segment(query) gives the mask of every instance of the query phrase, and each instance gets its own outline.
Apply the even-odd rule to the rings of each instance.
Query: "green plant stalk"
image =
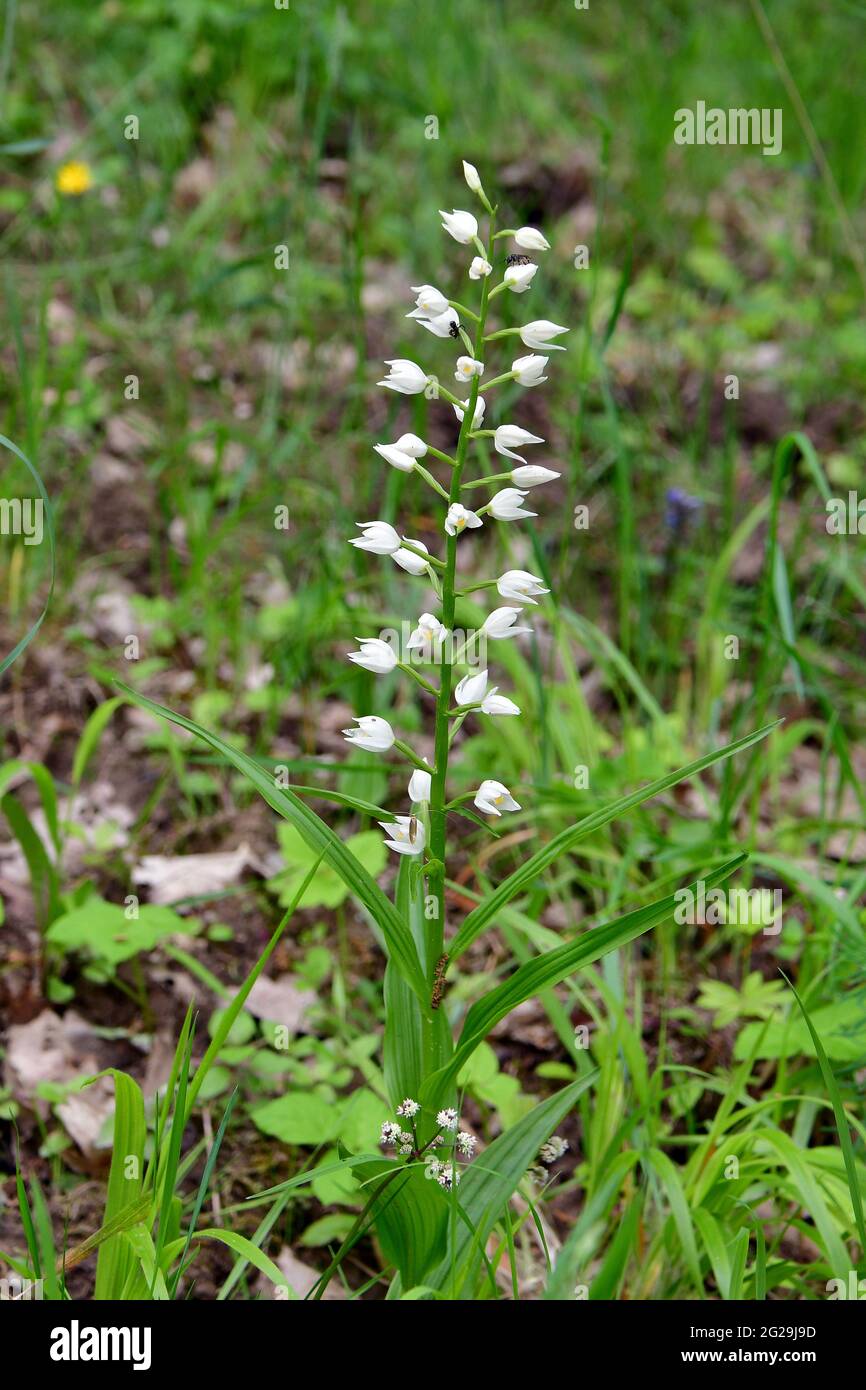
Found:
[[[450,730],[449,715],[452,687],[453,659],[448,643],[443,643],[439,671],[440,680],[435,716],[435,734],[434,771],[431,787],[430,817],[431,823],[430,852],[436,866],[430,876],[430,884],[437,903],[436,915],[429,920],[427,932],[427,971],[432,991],[437,962],[443,953],[445,921],[446,794]],[[480,377],[474,376],[459,435],[455,465],[452,471],[449,504],[459,502],[462,478],[480,385]],[[455,584],[457,536],[447,536],[445,571],[442,576],[442,622],[449,631],[453,630],[456,600]],[[482,278],[481,300],[475,335],[474,356],[478,359],[482,350],[491,276]],[[495,209],[490,219],[486,259],[492,264],[495,222]],[[424,1031],[431,1031],[429,1023]]]

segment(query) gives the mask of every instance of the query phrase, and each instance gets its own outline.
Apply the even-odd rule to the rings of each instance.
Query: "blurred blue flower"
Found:
[[[702,499],[690,495],[680,488],[670,488],[666,494],[665,526],[672,531],[677,532],[683,531],[692,519],[696,519],[703,507]]]

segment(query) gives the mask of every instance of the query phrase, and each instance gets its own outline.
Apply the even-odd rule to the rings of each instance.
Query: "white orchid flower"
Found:
[[[497,581],[496,588],[501,597],[537,606],[535,597],[546,594],[550,591],[542,585],[542,580],[528,572],[516,569],[505,572]]]
[[[412,292],[417,296],[415,301],[417,310],[425,316],[431,318],[445,313],[449,307],[448,297],[441,292],[437,287],[427,284],[417,286],[411,286]]]
[[[346,740],[361,749],[372,752],[385,752],[394,744],[395,736],[391,725],[383,717],[369,716],[354,717],[358,729],[346,729],[342,731]]]
[[[495,780],[485,780],[479,787],[474,799],[474,805],[484,813],[500,817],[503,811],[516,811],[522,809],[505,785]]]
[[[360,651],[348,653],[350,661],[375,674],[387,674],[394,670],[397,663],[397,655],[391,646],[382,639],[367,639],[357,638],[360,645]]]
[[[551,321],[542,319],[530,322],[522,327],[519,331],[519,336],[524,344],[534,350],[540,351],[555,350],[565,350],[564,345],[555,344],[549,340],[569,331],[567,327],[555,324]]]
[[[511,479],[519,487],[525,489],[542,485],[547,482],[554,480],[560,476],[558,472],[536,465],[524,465],[512,471]]]
[[[377,384],[407,395],[418,394],[424,391],[429,382],[429,376],[414,362],[407,359],[395,359],[385,361],[390,370],[388,376],[377,383]]]
[[[422,649],[432,647],[433,643],[443,641],[447,634],[447,630],[440,620],[430,613],[422,613],[418,620],[418,624],[412,633],[407,644],[407,650]]]
[[[424,328],[441,339],[457,337],[460,324],[459,315],[455,310],[449,308],[440,315],[431,317],[426,316],[419,311],[414,311],[406,316],[415,320]]]
[[[494,448],[499,454],[516,460],[525,465],[526,460],[520,455],[512,451],[517,447],[522,447],[528,444],[545,442],[543,438],[535,435],[526,430],[514,425],[500,425],[494,432]]]
[[[472,192],[478,193],[482,191],[482,186],[479,174],[476,167],[463,159],[462,164],[464,177],[467,185]]]
[[[454,209],[451,213],[439,209],[442,219],[442,226],[459,244],[468,244],[478,235],[478,223],[474,215],[468,212]]]
[[[521,385],[525,387],[533,387],[541,384],[549,379],[543,375],[549,359],[545,357],[532,354],[513,360],[511,371],[514,379]]]
[[[414,433],[405,433],[398,439],[393,447],[414,459],[424,458],[428,450],[427,444]]]
[[[462,707],[479,703],[483,701],[487,687],[488,671],[485,669],[480,672],[463,677],[456,687],[454,693],[454,697],[457,704]]]
[[[479,429],[483,423],[486,407],[486,403],[483,397],[479,396],[476,401],[476,404],[473,416],[473,429]],[[461,402],[461,406],[456,405],[452,406],[458,419],[462,423],[467,408],[469,404],[468,400]]]
[[[490,513],[498,520],[510,521],[538,515],[521,507],[525,497],[525,493],[517,488],[505,488],[496,493],[489,504]]]
[[[471,262],[468,273],[471,280],[478,280],[491,274],[492,272],[492,266],[486,259],[480,256],[476,256]]]
[[[491,716],[515,716],[521,713],[520,708],[509,698],[498,694],[498,687],[493,687],[484,697],[481,702],[481,711]]]
[[[395,445],[388,445],[376,444],[373,449],[389,464],[400,471],[407,472],[413,471],[414,465],[414,459]]]
[[[417,576],[428,572],[428,563],[423,558],[407,548],[402,546],[393,553],[392,557],[396,564],[410,574]],[[404,537],[404,541],[409,540],[411,544],[426,555],[428,551],[427,545],[420,541]]]
[[[466,529],[473,529],[481,527],[483,523],[482,519],[473,511],[469,510],[459,503],[453,503],[449,508],[444,525],[447,533],[452,536],[458,536]]]
[[[545,251],[550,249],[550,244],[539,230],[532,227],[526,226],[517,230],[514,234],[514,241],[522,250]]]
[[[498,639],[509,638],[521,634],[533,632],[531,628],[523,626],[515,626],[521,611],[518,607],[505,606],[493,610],[484,621],[481,631],[487,638]]]
[[[413,816],[397,816],[393,822],[379,822],[386,835],[386,846],[400,854],[415,856],[422,854],[425,843],[425,827],[421,820]]]
[[[431,797],[432,783],[431,774],[419,768],[414,770],[408,785],[408,793],[410,800],[414,803],[429,803]]]
[[[372,522],[358,523],[359,528],[364,534],[360,537],[352,538],[348,542],[359,549],[382,555],[393,554],[400,548],[400,537],[394,527],[385,522],[377,520]]]
[[[459,382],[469,382],[473,377],[482,375],[484,371],[484,363],[465,355],[458,358],[455,373],[455,379]]]
[[[527,265],[513,265],[506,268],[503,277],[503,283],[509,291],[520,294],[528,290],[539,266],[532,264]]]

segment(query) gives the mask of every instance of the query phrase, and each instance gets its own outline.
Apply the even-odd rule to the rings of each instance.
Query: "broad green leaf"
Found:
[[[783,721],[778,720],[651,783],[610,803],[558,834],[501,884],[481,903],[469,913],[450,944],[449,955],[452,963],[464,952],[486,926],[511,899],[528,887],[561,855],[582,839],[651,798],[763,739]]]
[[[676,908],[678,896],[674,894],[585,932],[576,940],[537,957],[522,966],[469,1010],[456,1050],[449,1063],[428,1079],[422,1089],[421,1099],[431,1109],[437,1108],[440,1097],[460,1071],[470,1055],[500,1019],[541,990],[554,985],[613,950],[623,946],[670,916]],[[704,883],[709,888],[724,880],[745,862],[748,856],[741,853],[704,877]]]
[[[340,1109],[337,1135],[344,1145],[354,1153],[375,1149],[379,1141],[381,1126],[385,1119],[391,1118],[382,1099],[367,1088],[359,1088],[352,1092]]]
[[[449,1227],[448,1247],[441,1261],[422,1281],[437,1291],[446,1291],[449,1297],[471,1296],[471,1285],[487,1239],[524,1175],[537,1156],[539,1150],[580,1096],[597,1077],[596,1070],[541,1103],[528,1115],[481,1152],[467,1167],[456,1191],[458,1201],[467,1220]],[[447,1211],[449,1198],[437,1188],[443,1206]]]
[[[351,1230],[355,1219],[350,1212],[332,1212],[321,1217],[306,1227],[300,1237],[300,1244],[306,1247],[315,1248],[344,1240]]]
[[[278,826],[278,840],[288,867],[269,880],[268,887],[277,893],[280,904],[284,906],[291,902],[312,861],[317,856],[293,825],[285,823]],[[344,902],[348,894],[348,888],[338,872],[324,863],[299,904],[307,908],[321,907],[335,908]],[[387,861],[387,851],[382,835],[377,831],[364,831],[350,837],[344,842],[346,850],[354,856],[372,878],[383,872]]]
[[[251,1118],[261,1131],[278,1139],[287,1144],[312,1146],[335,1140],[340,1128],[340,1109],[317,1095],[307,1092],[298,1091],[281,1096],[252,1109]]]
[[[814,1011],[811,1016],[814,1026],[820,1033],[826,1055],[836,1061],[858,1063],[866,1057],[866,1038],[863,1033],[866,1020],[866,1004],[860,990]],[[737,1038],[734,1050],[735,1060],[744,1060],[755,1048],[755,1056],[760,1059],[778,1059],[808,1053],[811,1034],[806,1020],[795,1016],[781,1021],[772,1021],[767,1025],[751,1023],[742,1028]]]
[[[94,896],[82,906],[57,918],[47,929],[46,938],[51,944],[66,951],[83,951],[113,967],[141,952],[152,950],[161,940],[177,935],[192,935],[199,924],[193,919],[184,919],[168,907],[146,904],[139,907],[137,918],[128,918],[123,907]]]
[[[179,714],[144,697],[121,682],[116,682],[129,699],[159,718],[173,722],[207,743],[248,779],[267,803],[300,831],[308,844],[318,852],[324,851],[326,859],[336,870],[352,892],[368,911],[382,933],[391,959],[419,998],[425,1013],[430,1013],[428,988],[411,935],[387,897],[327,824],[288,790],[276,786],[273,776],[252,758],[228,744],[217,735]]]
[[[443,1254],[448,1205],[447,1196],[436,1183],[428,1178],[422,1164],[401,1165],[392,1160],[382,1158],[354,1168],[354,1175],[367,1185],[361,1189],[361,1196],[375,1199],[370,1215],[385,1258],[399,1270],[403,1287],[410,1287],[423,1282],[425,1273]],[[380,1178],[382,1182],[371,1181]]]

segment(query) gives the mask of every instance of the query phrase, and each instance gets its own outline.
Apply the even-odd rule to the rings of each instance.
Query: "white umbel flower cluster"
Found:
[[[526,499],[559,477],[558,472],[525,456],[546,441],[514,419],[496,421],[496,387],[513,383],[529,391],[544,384],[568,327],[546,318],[530,318],[519,327],[487,325],[499,295],[529,293],[539,268],[532,257],[549,251],[550,244],[540,229],[528,226],[495,231],[496,210],[486,195],[478,168],[463,161],[465,185],[490,218],[485,241],[475,213],[464,209],[440,210],[442,228],[458,246],[469,248],[464,267],[478,307],[467,307],[462,289],[453,297],[441,283],[414,283],[406,317],[441,344],[423,339],[432,351],[453,343],[452,368],[406,358],[389,359],[379,385],[404,396],[423,394],[452,408],[461,428],[453,456],[411,432],[373,446],[387,467],[420,477],[442,500],[440,555],[403,533],[395,520],[373,519],[358,523],[359,534],[349,539],[356,550],[391,559],[407,573],[425,581],[439,602],[428,602],[410,635],[408,664],[384,638],[360,636],[348,660],[379,678],[400,671],[414,678],[436,703],[436,746],[444,762],[465,719],[520,716],[519,706],[467,658],[468,643],[454,651],[449,640],[455,631],[456,553],[474,544],[469,538],[492,522],[515,523],[537,516]],[[416,860],[444,903],[444,827],[447,808],[471,799],[478,810],[493,819],[522,809],[508,787],[492,779],[449,802],[446,767],[433,767],[402,742],[384,716],[363,714],[343,734],[353,746],[373,753],[398,752],[412,763],[408,813],[381,823],[389,849]],[[525,638],[534,632],[524,617],[549,591],[540,576],[514,568],[472,589],[493,588],[504,603],[490,610],[480,629],[485,642]],[[473,440],[489,437],[496,452],[512,464],[510,471],[466,479]],[[501,347],[524,347],[523,356],[507,350],[504,371],[490,364]],[[418,673],[418,666],[430,666],[439,676],[439,688]],[[438,1123],[453,1133],[457,1115]],[[494,413],[493,427],[484,428],[487,411]],[[484,487],[490,489],[482,505],[476,500]],[[450,720],[447,740],[440,736]]]
[[[457,1159],[467,1162],[473,1157],[477,1144],[477,1138],[467,1130],[459,1129],[459,1113],[453,1108],[443,1108],[436,1114],[436,1131],[425,1143],[419,1137],[419,1118],[422,1114],[422,1107],[415,1099],[407,1097],[396,1107],[395,1115],[411,1124],[411,1132],[402,1129],[400,1124],[394,1121],[386,1121],[381,1125],[380,1142],[384,1147],[396,1150],[397,1155],[424,1164],[424,1174],[427,1179],[436,1181],[444,1190],[450,1190],[458,1184],[461,1175]]]
[[[568,1151],[569,1143],[556,1134],[543,1144],[539,1152],[539,1158],[543,1164],[549,1165],[559,1160]]]

